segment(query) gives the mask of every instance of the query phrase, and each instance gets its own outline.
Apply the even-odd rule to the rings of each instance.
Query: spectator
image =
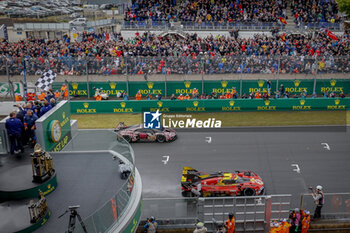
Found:
[[[198,90],[196,89],[198,88],[194,88],[192,92],[192,99],[197,99],[199,94]]]
[[[157,94],[156,97],[158,101],[161,101],[162,99],[162,95],[161,94]]]
[[[52,107],[53,109],[56,105],[56,101],[55,98],[51,98],[50,100],[50,104]]]
[[[124,101],[130,100],[129,99],[129,97],[127,93],[125,93],[127,92],[123,93],[123,97]]]
[[[346,97],[344,93],[343,94],[343,90],[339,95],[340,98],[345,98]]]
[[[196,225],[196,229],[192,232],[195,233],[205,233],[207,232],[207,228],[203,225],[205,224],[201,222],[198,222]]]
[[[285,89],[283,84],[281,84],[279,91],[281,96],[284,96],[285,92]]]
[[[178,98],[177,99],[181,101],[185,99],[186,98],[182,95],[184,94],[180,94]]]
[[[152,100],[152,96],[153,97],[151,93],[149,93],[148,95],[147,93],[146,99],[148,100]]]
[[[307,94],[305,90],[304,89],[300,95],[300,97],[304,99],[305,98],[307,97]]]
[[[10,154],[18,153],[20,150],[23,154],[24,150],[22,142],[22,139],[21,134],[22,136],[22,131],[23,125],[20,119],[16,118],[16,112],[11,112],[9,116],[10,116],[10,118],[6,120],[5,126],[6,126],[8,137],[9,135],[10,147]]]
[[[147,221],[144,227],[147,233],[156,233],[157,231],[158,223],[156,222],[154,217],[152,216],[151,218],[147,219]]]
[[[142,95],[139,90],[136,95],[136,100],[142,100]]]
[[[24,127],[25,133],[27,137],[32,144],[32,146],[33,148],[36,143],[36,139],[35,128],[36,130],[35,122],[38,118],[33,112],[32,110],[28,110],[26,115],[24,117]]]
[[[259,89],[255,95],[256,100],[257,99],[261,99],[262,97],[261,92],[260,94],[260,90]]]
[[[270,80],[266,80],[267,90],[268,95],[270,96],[271,94],[271,85],[272,85]]]
[[[170,99],[172,100],[176,100],[177,99],[175,95],[173,94],[172,94]]]

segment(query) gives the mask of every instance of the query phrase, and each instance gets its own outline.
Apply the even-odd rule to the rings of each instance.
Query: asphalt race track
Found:
[[[292,194],[295,202],[302,193],[307,193],[310,186],[322,185],[325,192],[350,192],[349,180],[350,176],[350,137],[349,128],[344,127],[337,129],[330,127],[308,127],[296,129],[279,127],[267,128],[250,128],[246,130],[237,129],[205,131],[197,130],[186,130],[178,133],[178,139],[171,143],[136,143],[131,145],[135,151],[136,165],[142,177],[144,198],[169,197],[181,197],[180,182],[183,166],[191,166],[202,172],[249,170],[254,171],[264,179],[266,194]],[[291,164],[298,164],[301,173],[294,171],[297,167]],[[165,164],[161,161],[167,158],[162,156],[169,156],[169,161]],[[330,149],[328,150],[322,143],[327,143]],[[211,137],[211,143],[207,143],[207,137]]]

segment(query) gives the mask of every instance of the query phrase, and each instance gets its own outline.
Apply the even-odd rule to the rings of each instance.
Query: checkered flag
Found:
[[[42,77],[38,79],[35,85],[37,87],[46,91],[48,91],[50,88],[50,86],[54,81],[56,77],[56,73],[55,73],[51,70],[50,70],[46,72],[42,75]]]

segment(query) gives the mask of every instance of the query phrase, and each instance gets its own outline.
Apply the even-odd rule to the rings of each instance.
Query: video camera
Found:
[[[76,210],[76,209],[80,208],[80,205],[76,205],[74,206],[70,206],[68,207],[70,211]]]

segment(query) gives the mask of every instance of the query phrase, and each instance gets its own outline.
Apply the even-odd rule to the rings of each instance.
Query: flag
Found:
[[[286,40],[286,33],[283,33],[280,37],[282,40],[283,41],[285,42]]]
[[[50,70],[46,72],[42,75],[43,76],[39,78],[35,84],[35,86],[46,91],[48,91],[50,88],[50,86],[54,81],[56,77],[56,73],[55,73],[51,70]]]
[[[287,23],[285,19],[286,18],[280,17],[279,17],[280,22],[283,24],[287,25]]]
[[[338,39],[334,33],[329,30],[327,32],[327,36],[332,39],[338,41]]]

